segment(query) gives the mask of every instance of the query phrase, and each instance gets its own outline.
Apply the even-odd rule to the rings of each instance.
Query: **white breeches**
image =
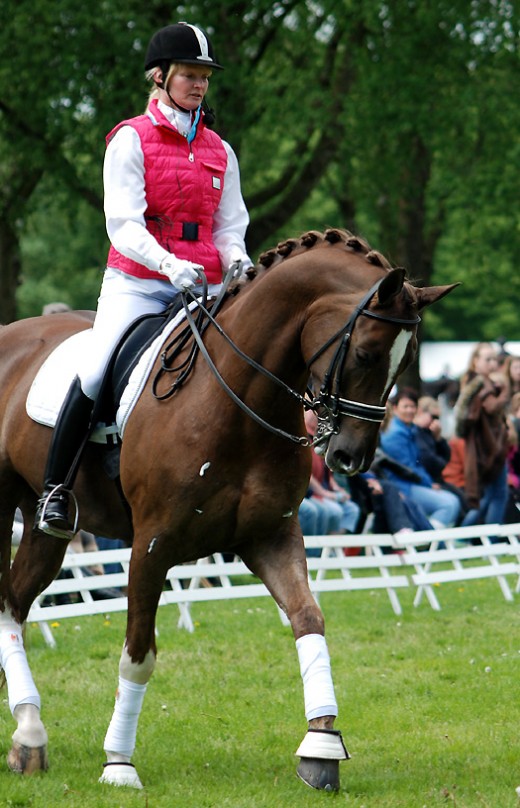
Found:
[[[96,398],[107,363],[114,348],[123,334],[131,323],[145,314],[156,314],[164,311],[179,293],[167,280],[144,279],[135,277],[109,267],[105,272],[98,301],[98,307],[92,331],[92,344],[82,358],[78,371],[83,391],[91,400]],[[213,293],[221,287],[211,285],[208,292]]]

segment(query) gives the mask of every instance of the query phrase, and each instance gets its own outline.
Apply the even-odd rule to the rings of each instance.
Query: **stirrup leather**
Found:
[[[76,534],[78,527],[78,507],[77,500],[74,494],[71,490],[65,488],[64,484],[57,484],[39,499],[37,509],[37,529],[42,533],[67,540],[69,540]],[[47,522],[46,517],[46,511],[51,501],[56,495],[60,495],[61,490],[67,498],[71,498],[74,508],[74,519],[69,528],[60,528],[53,525],[52,522]]]

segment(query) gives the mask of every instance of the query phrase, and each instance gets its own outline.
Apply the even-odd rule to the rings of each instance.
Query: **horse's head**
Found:
[[[327,331],[322,327],[313,331],[313,352],[306,358],[311,374],[311,384],[319,417],[316,438],[316,450],[324,455],[327,464],[332,470],[351,475],[368,469],[376,447],[379,428],[385,416],[387,399],[398,377],[414,358],[417,346],[416,333],[421,310],[442,298],[458,285],[419,288],[406,283],[404,269],[385,269],[368,291],[357,293],[354,305],[352,294],[337,294],[323,299],[326,308],[322,322],[327,323]]]

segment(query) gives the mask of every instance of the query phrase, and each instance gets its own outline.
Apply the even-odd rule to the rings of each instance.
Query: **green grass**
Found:
[[[54,630],[58,649],[47,648],[37,627],[29,626],[27,640],[32,669],[42,696],[42,716],[49,734],[49,773],[21,779],[0,765],[0,806],[125,808],[305,808],[324,804],[352,808],[433,808],[437,806],[519,808],[515,787],[520,784],[520,615],[517,604],[506,603],[495,580],[443,586],[440,591],[442,611],[435,614],[426,603],[414,610],[412,590],[399,592],[405,615],[395,617],[385,592],[333,593],[321,596],[340,712],[338,722],[353,760],[341,764],[342,788],[337,796],[313,791],[296,779],[294,753],[306,730],[301,682],[292,634],[282,626],[273,603],[267,599],[194,605],[191,612],[198,625],[193,635],[175,628],[179,610],[170,606],[159,611],[159,661],[145,700],[134,761],[145,787],[143,792],[99,786],[103,739],[112,709],[125,622],[122,615],[62,621]],[[0,757],[5,760],[14,726],[2,691],[3,704],[0,713]]]

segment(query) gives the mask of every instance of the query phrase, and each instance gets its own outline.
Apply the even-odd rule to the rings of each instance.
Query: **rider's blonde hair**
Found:
[[[159,98],[160,94],[160,88],[155,84],[154,77],[158,66],[156,66],[146,71],[145,76],[146,80],[152,83],[152,87],[149,93],[147,107],[154,98]],[[180,63],[173,62],[170,65],[166,76],[163,82],[163,86],[167,87],[172,76],[178,72],[181,67]]]

